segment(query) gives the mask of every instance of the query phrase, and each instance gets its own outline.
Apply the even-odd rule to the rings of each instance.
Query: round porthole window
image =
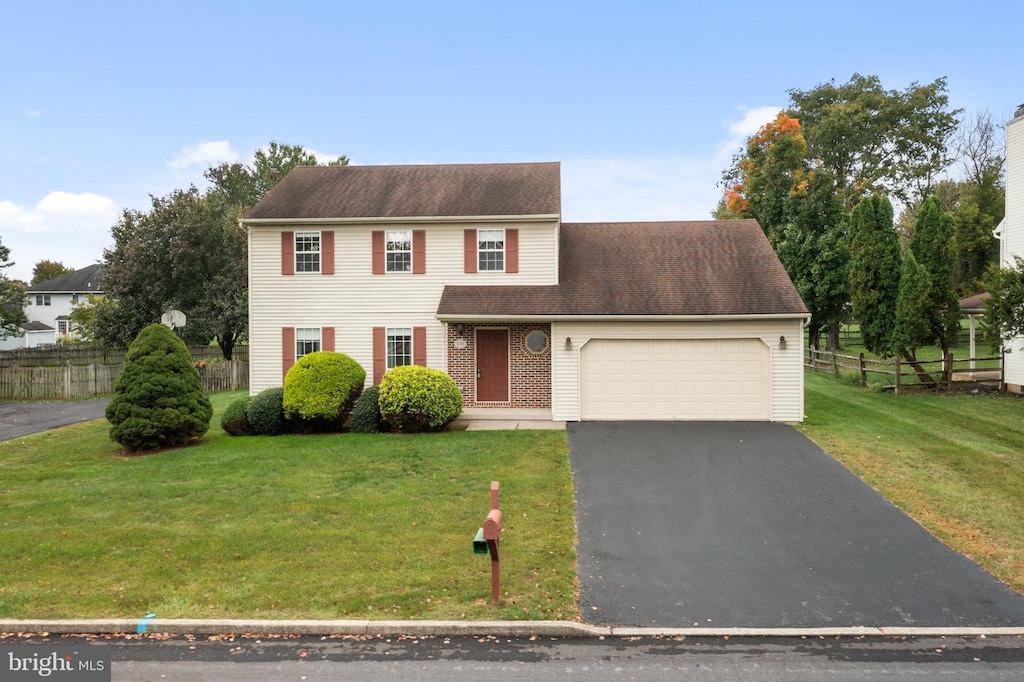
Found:
[[[541,353],[548,349],[549,341],[548,335],[544,332],[536,329],[528,334],[525,341],[526,348],[533,353]]]

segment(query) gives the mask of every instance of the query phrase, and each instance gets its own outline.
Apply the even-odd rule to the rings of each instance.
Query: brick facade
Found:
[[[480,324],[447,324],[446,343],[449,375],[455,380],[462,393],[465,407],[551,408],[551,350],[550,346],[551,330],[549,323]],[[507,329],[509,333],[509,402],[476,402],[476,367],[475,332],[476,328]],[[526,338],[532,331],[541,331],[548,335],[549,346],[541,353],[534,353],[526,348]]]

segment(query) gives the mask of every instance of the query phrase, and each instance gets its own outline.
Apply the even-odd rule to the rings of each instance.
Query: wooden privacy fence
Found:
[[[105,349],[87,344],[73,344],[47,347],[24,348],[0,351],[0,367],[20,366],[25,367],[62,367],[69,363],[73,365],[87,365],[95,363],[106,365],[118,365],[124,361],[127,349]],[[214,361],[220,360],[223,356],[219,346],[201,345],[203,346],[188,346],[189,352],[195,362],[203,360]],[[233,359],[248,362],[249,346],[239,344],[233,348]]]
[[[945,360],[916,361],[913,365],[899,357],[889,360],[866,358],[862,352],[858,357],[808,348],[804,363],[805,367],[814,371],[828,371],[837,376],[856,373],[862,383],[867,383],[869,376],[880,376],[898,394],[902,387],[914,385],[951,390],[954,384],[964,382],[1002,387],[1002,357],[989,357],[956,359],[951,352]],[[922,376],[917,366],[928,376]]]
[[[123,367],[123,362],[108,364],[73,365],[69,362],[61,367],[26,367],[16,366],[0,367],[0,399],[11,400],[74,400],[113,393],[115,380]],[[197,368],[204,391],[236,390],[248,387],[248,363],[240,360],[208,363]]]

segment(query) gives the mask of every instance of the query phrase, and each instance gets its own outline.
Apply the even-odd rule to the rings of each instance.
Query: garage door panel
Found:
[[[643,339],[613,340],[596,339],[586,342],[581,351],[581,389],[582,415],[583,419],[732,420],[766,420],[770,418],[770,351],[759,339],[717,339],[685,340]]]

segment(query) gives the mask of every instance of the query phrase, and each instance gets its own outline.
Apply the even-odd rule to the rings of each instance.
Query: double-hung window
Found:
[[[495,230],[477,230],[478,271],[493,271],[502,272],[505,268],[505,232],[502,228]]]
[[[295,232],[295,272],[321,272],[321,236],[319,232]]]
[[[70,333],[70,320],[56,320],[58,334],[62,335],[66,335]]]
[[[51,294],[37,294],[35,298],[35,304],[38,306],[51,306]]]
[[[386,334],[386,349],[386,367],[389,371],[395,367],[413,364],[413,329],[408,327],[388,327]]]
[[[321,351],[321,328],[295,328],[295,340],[296,346],[295,361],[307,354]]]
[[[386,272],[412,272],[412,230],[389,231],[386,234]]]

